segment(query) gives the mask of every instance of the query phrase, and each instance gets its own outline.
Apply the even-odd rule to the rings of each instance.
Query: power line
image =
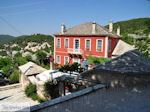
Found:
[[[46,1],[38,1],[40,2],[28,3],[24,4],[14,5],[10,6],[0,7],[0,9],[4,9],[13,8],[24,7],[29,6],[40,5],[44,3],[46,3]]]
[[[16,30],[15,26],[10,23],[4,18],[0,16],[0,19],[4,22],[12,29],[20,35],[23,35],[23,33],[17,29]]]

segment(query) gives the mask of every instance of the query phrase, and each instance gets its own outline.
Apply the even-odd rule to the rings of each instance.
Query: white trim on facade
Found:
[[[103,52],[103,39],[96,39],[96,52]],[[101,40],[101,50],[99,51],[97,50],[98,40]]]
[[[61,64],[61,59],[61,55],[56,55],[56,62],[57,64]],[[59,57],[60,59],[58,63],[57,57]]]
[[[69,48],[69,38],[64,38],[64,48]],[[65,40],[68,39],[68,47],[65,47]]]
[[[58,51],[55,52],[58,53],[64,53],[68,54],[68,52]]]
[[[108,58],[108,37],[106,37],[105,40],[105,58]]]
[[[64,56],[64,66],[65,64],[69,63],[69,56]],[[67,58],[67,63],[66,62],[65,58]]]
[[[86,41],[89,40],[90,40],[90,46],[89,51],[91,51],[91,42],[92,44],[91,39],[85,39],[85,51],[87,49],[86,46]]]
[[[56,38],[57,37],[53,36],[54,40],[54,57],[53,55],[54,59],[54,63],[56,63],[56,59],[55,61],[56,57],[55,59],[56,52],[55,54],[56,50],[56,45],[55,47],[56,43]]]

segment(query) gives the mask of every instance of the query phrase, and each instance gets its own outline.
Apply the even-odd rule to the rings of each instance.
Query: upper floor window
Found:
[[[69,39],[67,38],[65,38],[64,43],[65,48],[69,48]]]
[[[102,52],[102,40],[98,39],[96,41],[96,51],[100,52],[101,50]]]
[[[91,40],[86,40],[85,43],[85,48],[86,50],[90,50],[91,48]]]
[[[59,48],[61,47],[61,39],[59,38],[58,37],[56,45],[58,49]]]
[[[79,39],[75,39],[74,47],[75,49],[79,49],[80,47],[80,43]]]
[[[60,64],[60,59],[61,61],[60,57],[61,58],[58,54],[56,57],[56,63]]]

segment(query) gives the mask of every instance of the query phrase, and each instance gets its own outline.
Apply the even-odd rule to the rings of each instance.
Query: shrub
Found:
[[[59,91],[58,84],[56,82],[52,81],[47,81],[44,85],[45,94],[48,99],[50,98],[53,99],[59,97]]]
[[[90,64],[98,64],[106,62],[107,62],[111,59],[105,58],[101,58],[90,56],[89,55],[88,59],[87,59]]]
[[[76,63],[74,63],[70,65],[68,64],[67,64],[63,66],[62,65],[60,69],[59,67],[59,71],[63,72],[67,72],[68,71],[73,72],[74,71],[79,72],[79,68],[80,64]]]
[[[9,80],[10,78],[10,83],[19,83],[19,81],[20,75],[18,70],[15,70],[11,76],[10,74]]]
[[[32,95],[34,99],[34,95],[36,94],[36,85],[35,85],[31,83],[25,88],[25,93],[28,97],[32,97]]]
[[[37,86],[31,83],[25,88],[25,92],[26,96],[32,98],[32,100],[36,101],[34,100],[36,100],[41,103],[41,102],[45,102],[47,100],[43,99],[42,99],[37,95],[36,91],[37,91],[36,87]]]

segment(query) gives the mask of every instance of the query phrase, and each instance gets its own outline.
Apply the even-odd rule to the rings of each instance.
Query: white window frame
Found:
[[[69,62],[69,56],[64,56],[64,60],[64,64],[70,63]],[[67,63],[65,62],[66,60],[65,59],[68,58],[68,62]]]
[[[64,39],[64,48],[69,48],[69,38],[65,38]],[[68,39],[68,47],[65,46],[65,43],[67,39]]]
[[[80,49],[80,38],[74,38],[74,43],[73,41],[74,45],[74,50],[75,48],[75,40],[79,40],[79,48],[77,49]]]
[[[56,43],[56,48],[61,48],[61,38],[57,38]],[[60,47],[58,47],[58,39],[60,39]]]
[[[91,51],[91,39],[85,39],[85,51],[87,49],[86,46],[87,40],[90,40],[90,46],[89,50]]]
[[[96,51],[99,52],[103,52],[103,39],[96,39]],[[98,41],[101,40],[101,42],[102,42],[100,51],[98,51],[98,47],[97,49],[98,45]]]
[[[60,55],[56,55],[56,59],[56,63],[60,64],[61,63],[61,56]],[[60,59],[58,63],[58,58],[57,57],[59,57]]]

